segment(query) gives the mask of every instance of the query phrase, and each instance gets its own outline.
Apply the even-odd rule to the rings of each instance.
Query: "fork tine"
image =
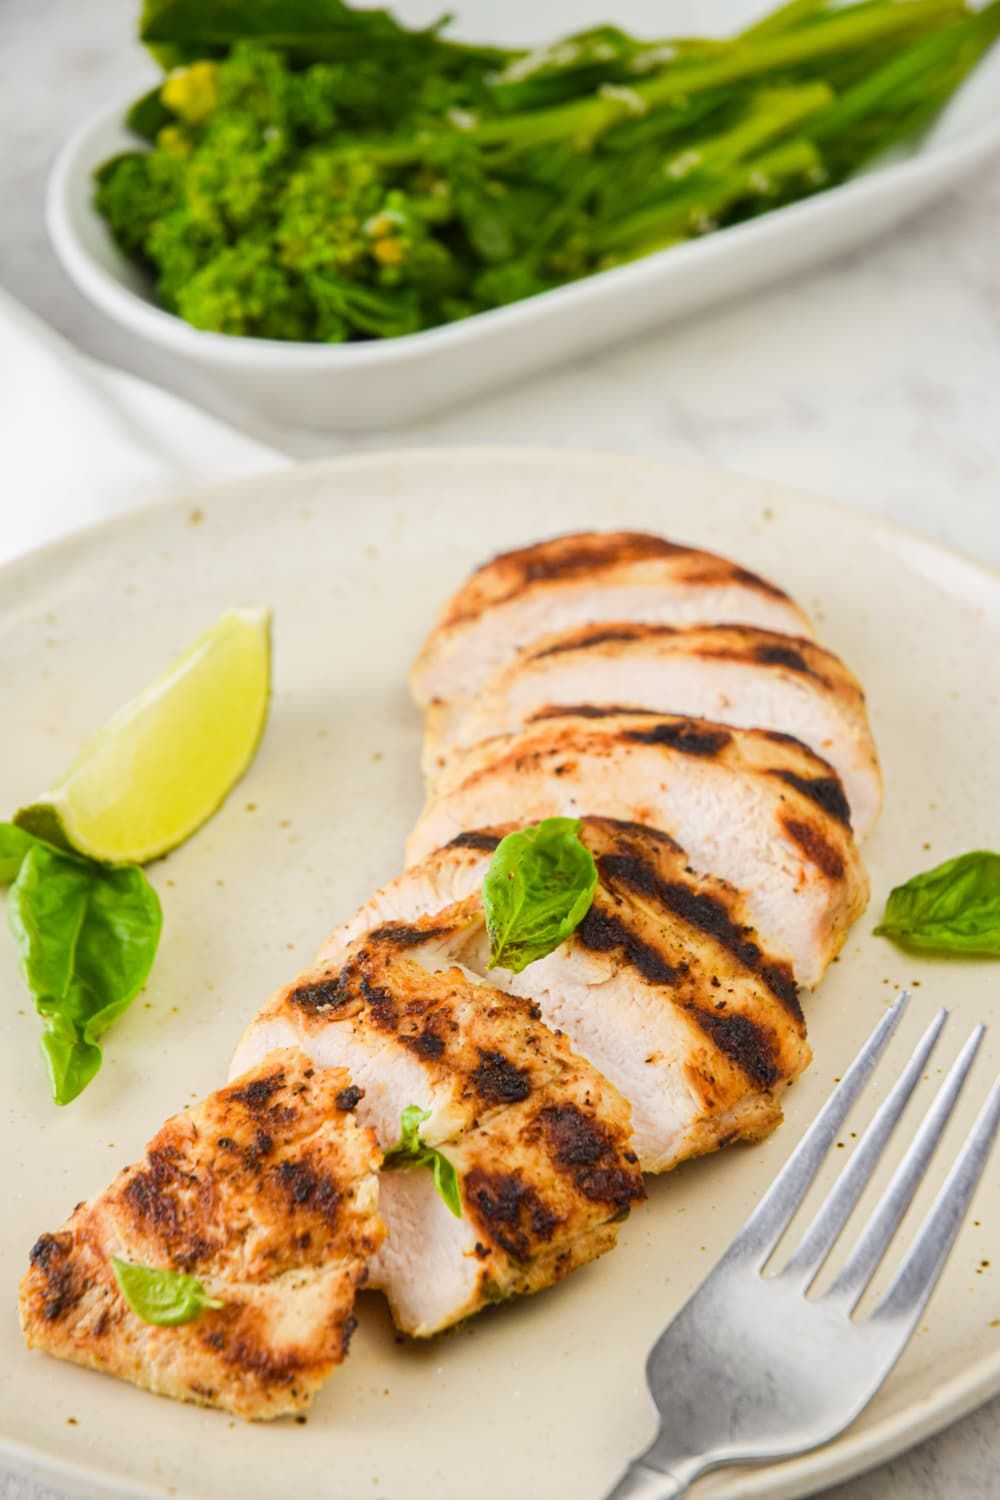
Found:
[[[916,1321],[930,1297],[962,1224],[1000,1128],[1000,1083],[997,1079],[957,1159],[889,1289],[873,1315],[874,1320],[891,1320],[904,1317]]]
[[[803,1199],[828,1152],[845,1117],[864,1087],[896,1028],[909,998],[908,991],[901,991],[892,1005],[883,1016],[832,1095],[746,1223],[730,1250],[732,1255],[760,1266],[769,1255]]]
[[[912,1144],[897,1169],[847,1261],[827,1292],[825,1300],[840,1301],[849,1312],[862,1296],[883,1257],[925,1174],[927,1168],[950,1118],[985,1031],[985,1027],[980,1025],[975,1028],[949,1072]]]
[[[800,1244],[781,1272],[781,1276],[800,1283],[805,1292],[829,1255],[849,1216],[870,1179],[924,1069],[948,1016],[947,1010],[942,1009],[928,1027],[896,1084],[877,1112],[844,1171],[809,1225]]]

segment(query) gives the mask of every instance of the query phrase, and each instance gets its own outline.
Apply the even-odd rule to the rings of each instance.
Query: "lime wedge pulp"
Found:
[[[86,744],[66,774],[43,798],[17,811],[14,822],[40,837],[106,863],[144,863],[160,856],[186,839],[215,811],[251,763],[266,722],[270,690],[270,612],[262,609],[229,610],[154,682],[123,708]]]

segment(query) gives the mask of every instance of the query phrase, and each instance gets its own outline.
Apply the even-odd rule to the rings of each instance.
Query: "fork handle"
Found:
[[[631,1464],[617,1486],[606,1495],[605,1500],[676,1500],[687,1492],[691,1479],[680,1479],[647,1467],[639,1462]]]

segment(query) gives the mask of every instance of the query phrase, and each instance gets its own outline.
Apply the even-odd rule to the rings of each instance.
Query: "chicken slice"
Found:
[[[723,625],[679,629],[661,625],[616,623],[574,629],[540,639],[498,670],[468,704],[431,706],[424,752],[424,770],[432,784],[450,758],[493,736],[515,732],[554,706],[627,704],[633,708],[692,715],[730,725],[779,731],[795,736],[831,764],[845,787],[856,835],[863,839],[874,825],[881,803],[881,776],[860,685],[838,658],[813,642],[749,626]]]
[[[466,699],[477,691],[491,671],[539,637],[555,631],[612,620],[686,625],[736,621],[802,636],[814,634],[808,617],[786,594],[762,578],[717,555],[670,542],[658,536],[636,532],[585,532],[564,535],[504,554],[481,566],[444,607],[412,670],[411,687],[417,702],[425,706],[436,700]]]
[[[549,719],[466,751],[453,786],[445,775],[442,792],[427,805],[407,844],[407,863],[413,865],[466,830],[501,823],[531,824],[549,816],[595,813],[658,827],[679,842],[698,874],[716,874],[743,893],[751,920],[768,949],[790,956],[798,983],[813,986],[841,947],[849,927],[867,903],[868,883],[850,829],[849,811],[841,784],[827,764],[794,739],[772,732],[724,727],[707,721],[662,715],[593,710]]]
[[[378,1152],[373,1135],[353,1118],[358,1092],[344,1071],[318,1072],[299,1049],[264,1056],[251,1071],[167,1122],[150,1143],[142,1163],[125,1168],[102,1194],[77,1208],[61,1230],[37,1239],[20,1290],[21,1323],[28,1346],[129,1380],[156,1393],[221,1408],[245,1419],[272,1418],[308,1407],[321,1382],[345,1356],[354,1326],[353,1303],[384,1233],[378,1213]],[[192,1274],[221,1305],[178,1327],[146,1323],[124,1302],[111,1265],[112,1254],[131,1264]]]
[[[605,1075],[630,1102],[640,1165],[655,1173],[737,1138],[760,1138],[780,1122],[782,1089],[806,1067],[810,1054],[790,965],[760,948],[740,894],[720,880],[692,877],[686,855],[665,835],[651,828],[602,818],[583,818],[581,836],[596,858],[600,883],[593,907],[573,937],[517,975],[489,970],[479,893],[489,860],[503,830],[477,832],[465,843],[440,850],[396,880],[327,940],[320,956],[331,965],[340,961],[348,946],[374,925],[394,934],[427,967],[455,961],[508,990],[536,1001],[547,1024],[564,1032],[574,1048]],[[442,893],[452,904],[440,911]]]
[[[385,1290],[398,1325],[411,1336],[429,1336],[499,1298],[540,1289],[613,1246],[621,1217],[645,1195],[631,1139],[629,1106],[605,1079],[541,1022],[536,1005],[477,981],[445,957],[443,945],[454,943],[455,924],[428,920],[415,931],[376,931],[348,951],[339,966],[317,966],[273,999],[243,1037],[233,1065],[238,1070],[277,1044],[298,1044],[324,1067],[337,1058],[366,1089],[357,1113],[373,1127],[384,1151],[398,1143],[403,1108],[414,1104],[429,1112],[419,1131],[423,1142],[441,1150],[456,1169],[463,1214],[455,1218],[424,1167],[383,1172],[381,1205],[388,1238],[371,1265],[371,1284]],[[413,957],[417,947],[435,954],[427,964]]]

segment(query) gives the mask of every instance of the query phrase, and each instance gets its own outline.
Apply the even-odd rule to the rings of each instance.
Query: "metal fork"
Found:
[[[994,1085],[947,1178],[884,1297],[863,1321],[852,1317],[921,1182],[973,1062],[985,1029],[979,1025],[968,1039],[841,1271],[824,1295],[809,1300],[806,1295],[869,1180],[942,1031],[948,1013],[943,1009],[933,1020],[787,1264],[776,1275],[761,1275],[897,1026],[909,997],[903,991],[877,1027],[801,1142],[722,1259],[658,1339],[646,1363],[647,1383],[662,1422],[656,1438],[605,1500],[668,1500],[683,1495],[698,1476],[720,1466],[788,1457],[830,1441],[859,1415],[881,1386],[909,1340],[950,1253],[1000,1126],[1000,1078]]]

